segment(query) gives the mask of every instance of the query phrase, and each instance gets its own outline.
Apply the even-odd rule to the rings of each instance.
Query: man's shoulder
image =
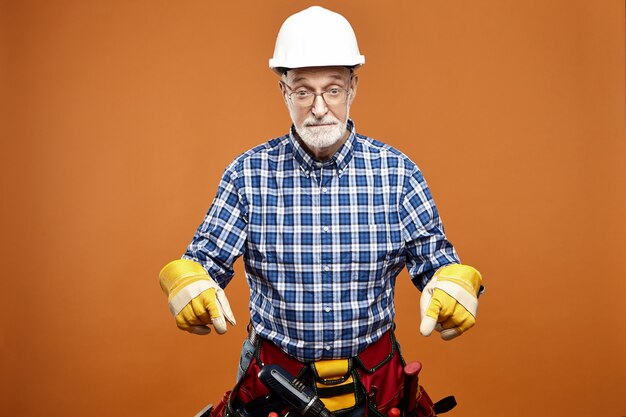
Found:
[[[289,135],[278,136],[267,141],[255,146],[240,154],[230,163],[227,169],[237,171],[249,166],[253,166],[264,160],[271,159],[288,151]]]
[[[257,157],[263,157],[283,153],[287,150],[289,142],[289,135],[283,135],[269,140],[254,147],[241,154],[237,159],[248,159]]]
[[[393,161],[404,166],[406,168],[412,169],[417,168],[416,164],[402,151],[386,143],[368,136],[356,133],[356,141],[357,145],[354,150],[363,157],[370,158],[382,158]]]

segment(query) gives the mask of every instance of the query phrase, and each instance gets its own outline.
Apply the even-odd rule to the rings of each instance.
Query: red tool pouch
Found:
[[[391,330],[358,355],[355,359],[356,366],[361,384],[366,394],[368,403],[368,411],[375,416],[386,415],[389,410],[400,403],[403,389],[403,373],[404,361],[400,354],[398,345]]]
[[[385,417],[392,407],[399,407],[402,400],[404,381],[403,371],[405,363],[401,355],[393,332],[389,331],[357,356],[350,360],[351,365],[348,371],[356,382],[356,392],[357,406],[366,400],[365,417]],[[267,340],[261,340],[256,347],[254,355],[245,373],[231,392],[227,392],[222,400],[211,412],[211,417],[241,416],[246,414],[237,411],[268,395],[270,390],[259,380],[258,375],[264,365],[277,364],[299,379],[312,383],[313,389],[317,389],[315,382],[315,371],[311,364],[305,364],[288,355],[275,345]],[[414,415],[409,417],[435,417],[433,403],[421,385],[418,392]],[[339,410],[336,415],[342,415]]]

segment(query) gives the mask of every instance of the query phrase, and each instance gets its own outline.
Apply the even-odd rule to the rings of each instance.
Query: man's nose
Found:
[[[316,96],[315,96],[313,104],[311,110],[314,116],[317,118],[323,117],[327,112],[328,114],[328,107],[322,95],[318,95]]]

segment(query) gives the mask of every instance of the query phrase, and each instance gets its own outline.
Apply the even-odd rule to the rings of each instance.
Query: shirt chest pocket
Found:
[[[390,223],[369,223],[359,227],[359,232],[353,235],[353,241],[350,246],[352,269],[357,274],[353,274],[353,278],[367,280],[371,280],[372,274],[379,279],[384,278],[387,274],[389,269],[401,263],[401,256],[403,251],[404,245],[399,229],[394,228],[394,225]]]
[[[248,254],[248,259],[264,264],[275,264],[287,267],[291,265],[311,262],[311,255],[314,251],[316,238],[312,227],[308,225],[302,225],[300,219],[296,219],[292,213],[287,213],[283,210],[272,209],[258,215],[256,224],[248,226],[250,231],[247,242]]]

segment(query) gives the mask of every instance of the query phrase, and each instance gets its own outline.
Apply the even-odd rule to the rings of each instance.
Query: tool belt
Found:
[[[402,398],[404,382],[403,368],[405,364],[393,332],[389,331],[354,358],[303,363],[290,356],[271,342],[263,339],[254,340],[254,334],[251,338],[255,347],[254,355],[243,375],[231,392],[227,392],[222,402],[211,412],[211,417],[266,417],[270,411],[280,412],[288,409],[276,409],[277,404],[270,401],[269,390],[257,377],[264,365],[278,364],[303,383],[311,387],[327,408],[338,416],[360,408],[364,410],[364,416],[385,417],[392,407],[399,407]],[[435,416],[433,402],[420,385],[414,417],[428,417]]]

